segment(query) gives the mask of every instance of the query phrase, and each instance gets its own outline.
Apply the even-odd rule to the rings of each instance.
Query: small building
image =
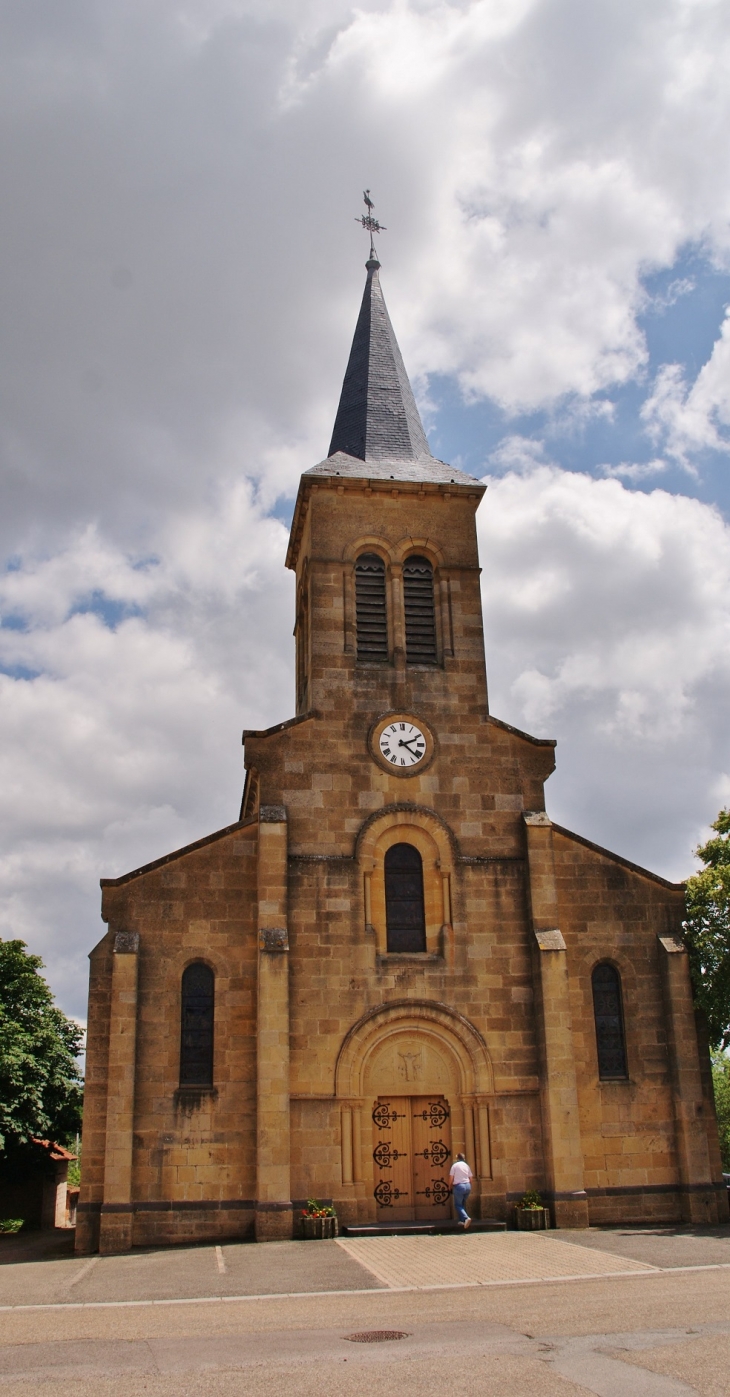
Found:
[[[684,889],[551,821],[543,788],[555,765],[555,743],[518,730],[489,712],[475,519],[485,485],[432,456],[384,303],[377,260],[372,257],[328,457],[301,475],[286,563],[296,574],[296,712],[286,723],[244,734],[246,780],[240,817],[222,830],[119,878],[102,880],[105,935],[91,955],[83,1177],[77,1227],[78,1251],[121,1251],[133,1245],[229,1237],[286,1238],[296,1233],[298,1212],[308,1196],[334,1202],[342,1222],[445,1218],[451,1209],[447,1171],[454,1151],[464,1151],[476,1176],[472,1200],[477,1217],[507,1219],[525,1189],[540,1189],[558,1226],[637,1221],[715,1223],[728,1218],[706,1045],[696,1022],[681,927]]]
[[[32,1144],[35,1148],[31,1154],[23,1155],[22,1161],[13,1157],[8,1161],[3,1161],[0,1170],[0,1206],[3,1216],[23,1219],[26,1228],[47,1230],[68,1226],[67,1193],[68,1166],[78,1157],[62,1146],[47,1140],[33,1139]]]

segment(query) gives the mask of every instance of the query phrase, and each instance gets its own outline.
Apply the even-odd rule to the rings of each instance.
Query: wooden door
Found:
[[[375,1104],[372,1115],[375,1143],[373,1155],[375,1167],[375,1185],[374,1194],[378,1209],[378,1219],[396,1221],[413,1219],[412,1164],[409,1097],[380,1097]]]
[[[444,1097],[432,1097],[410,1098],[413,1163],[413,1185],[416,1220],[443,1220],[450,1216],[450,1185],[448,1176],[451,1162],[451,1127],[449,1105]]]
[[[449,1103],[442,1097],[378,1097],[373,1109],[375,1196],[378,1220],[396,1222],[410,1220],[439,1220],[450,1216],[450,1192],[448,1173],[451,1150]]]

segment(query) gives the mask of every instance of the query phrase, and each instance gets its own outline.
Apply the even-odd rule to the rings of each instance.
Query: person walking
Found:
[[[453,1200],[459,1224],[467,1231],[471,1225],[471,1219],[466,1211],[465,1204],[471,1190],[472,1172],[463,1154],[459,1153],[451,1167],[449,1176],[452,1183]]]

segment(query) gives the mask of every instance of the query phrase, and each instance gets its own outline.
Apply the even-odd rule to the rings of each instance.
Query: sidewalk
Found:
[[[649,1274],[658,1270],[703,1266],[730,1268],[730,1228],[685,1228],[680,1227],[569,1231],[362,1238],[302,1242],[240,1243],[134,1251],[120,1256],[74,1257],[72,1233],[21,1235],[0,1242],[0,1307],[130,1304],[222,1299],[226,1297],[360,1292],[369,1290],[510,1285],[593,1277]]]

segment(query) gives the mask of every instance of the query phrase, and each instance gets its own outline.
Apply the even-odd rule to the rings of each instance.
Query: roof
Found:
[[[77,1155],[69,1151],[64,1147],[52,1141],[39,1139],[32,1136],[32,1143],[43,1148],[48,1154],[51,1159],[56,1162],[69,1161],[73,1161],[77,1159]]]
[[[379,278],[380,263],[372,256],[366,264],[367,278],[343,385],[327,459],[306,473],[310,475],[336,474],[360,478],[405,479],[417,482],[432,480],[442,483],[473,483],[473,478],[437,460],[432,456],[384,299]]]
[[[419,484],[426,483],[466,485],[472,488],[478,487],[481,495],[485,487],[473,477],[431,456],[407,460],[392,458],[364,461],[339,450],[304,473],[306,477],[333,477],[338,476],[363,480],[388,480],[407,481]]]

